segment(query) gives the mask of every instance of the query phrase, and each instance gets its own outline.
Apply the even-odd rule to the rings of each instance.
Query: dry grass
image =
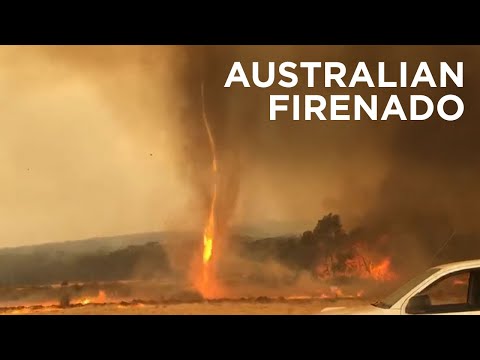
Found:
[[[62,309],[51,307],[33,310],[32,309],[12,310],[7,311],[3,314],[28,314],[75,315],[188,315],[269,315],[294,314],[298,315],[315,314],[325,307],[346,306],[355,306],[366,302],[361,300],[346,300],[327,301],[323,300],[276,302],[263,303],[253,302],[236,302],[190,303],[147,305],[143,304],[138,304],[125,306],[113,304],[99,305],[101,304],[91,304],[84,306]]]

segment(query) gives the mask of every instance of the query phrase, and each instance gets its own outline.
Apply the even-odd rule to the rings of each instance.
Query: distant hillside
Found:
[[[74,282],[110,281],[136,279],[150,279],[172,274],[172,264],[177,265],[178,257],[171,259],[167,248],[178,250],[178,246],[188,251],[180,254],[182,259],[191,250],[201,243],[201,234],[182,232],[157,232],[149,233],[95,238],[57,243],[51,243],[13,248],[0,249],[0,287],[27,286],[53,284],[65,281]],[[231,239],[236,243],[253,239],[236,236]]]
[[[163,243],[170,240],[179,241],[188,241],[197,237],[197,234],[182,232],[154,232],[147,233],[123,235],[106,237],[97,237],[88,239],[59,242],[17,247],[13,247],[0,249],[0,255],[6,255],[45,254],[63,254],[68,255],[90,253],[106,253],[134,245],[142,245],[153,242]]]
[[[150,279],[170,273],[170,265],[167,253],[162,245],[156,242],[151,242],[143,245],[131,245],[124,248],[105,253],[87,254],[68,254],[56,252],[52,253],[42,252],[0,254],[0,286],[20,286],[53,284],[65,281],[85,282],[98,281],[110,281],[132,279]]]

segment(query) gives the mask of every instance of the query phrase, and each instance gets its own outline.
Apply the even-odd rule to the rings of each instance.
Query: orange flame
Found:
[[[361,255],[358,255],[353,258],[346,261],[347,271],[345,275],[367,279],[371,279],[376,281],[381,282],[389,281],[395,279],[396,275],[391,269],[391,259],[387,257],[378,262],[375,262]]]
[[[358,244],[353,247],[355,255],[346,260],[341,260],[334,254],[330,257],[326,259],[317,266],[316,271],[319,276],[324,278],[336,275],[351,277],[355,277],[363,279],[370,279],[375,281],[382,282],[394,280],[397,276],[395,272],[392,269],[390,257],[380,257],[362,244]],[[333,270],[339,265],[343,265],[344,270]]]
[[[392,280],[395,276],[390,270],[391,261],[390,258],[385,258],[379,263],[375,265],[371,265],[370,268],[370,272],[371,276],[374,280],[381,281],[385,281]]]
[[[210,260],[212,256],[215,225],[215,211],[216,191],[216,187],[215,185],[209,214],[208,222],[204,232],[203,247],[203,264],[206,265]]]
[[[105,291],[101,290],[100,290],[97,296],[98,297],[90,298],[84,298],[79,301],[79,303],[83,305],[87,305],[93,303],[101,304],[106,303],[107,296],[106,295]]]

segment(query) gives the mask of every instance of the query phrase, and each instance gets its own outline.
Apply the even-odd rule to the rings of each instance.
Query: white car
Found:
[[[328,308],[323,309],[319,314],[330,315],[339,314],[348,315],[396,315],[419,314],[452,314],[459,315],[463,314],[480,315],[480,260],[472,260],[440,265],[429,269],[409,281],[387,297],[370,305],[348,308],[344,307]]]

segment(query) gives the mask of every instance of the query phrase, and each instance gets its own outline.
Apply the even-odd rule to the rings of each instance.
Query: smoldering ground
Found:
[[[217,146],[220,177],[218,221],[223,238],[228,240],[232,226],[259,227],[272,233],[280,232],[278,224],[287,223],[291,232],[299,234],[312,228],[323,215],[330,212],[339,213],[347,229],[368,228],[372,241],[387,234],[393,252],[424,266],[454,230],[457,235],[450,241],[448,251],[468,247],[468,251],[456,252],[458,257],[473,256],[478,228],[475,217],[479,206],[478,171],[475,162],[480,146],[476,140],[478,105],[474,98],[480,75],[475,67],[480,51],[477,47],[296,46],[102,47],[2,47],[2,145],[3,201],[0,209],[3,225],[0,229],[4,246],[169,228],[201,229],[204,225],[211,194],[210,149],[201,117],[201,83],[205,88],[204,104]],[[223,88],[233,60],[247,64],[253,61],[341,61],[347,64],[384,61],[390,70],[402,60],[411,63],[449,61],[465,61],[465,84],[464,89],[417,89],[436,98],[451,90],[461,96],[465,103],[465,114],[458,121],[450,123],[433,118],[422,122],[381,121],[337,122],[294,122],[287,116],[274,122],[268,121],[268,95],[286,89]],[[382,89],[379,102],[393,92],[405,97],[410,89]],[[294,93],[312,93],[302,78]],[[360,87],[341,91],[369,94],[370,89]],[[339,92],[332,88],[324,91],[322,95]]]

